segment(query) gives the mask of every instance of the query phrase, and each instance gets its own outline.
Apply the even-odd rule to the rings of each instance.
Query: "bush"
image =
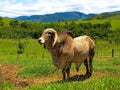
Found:
[[[25,44],[23,42],[19,42],[18,45],[18,49],[17,53],[20,54],[24,53]]]
[[[4,26],[4,22],[2,21],[0,21],[0,26]]]

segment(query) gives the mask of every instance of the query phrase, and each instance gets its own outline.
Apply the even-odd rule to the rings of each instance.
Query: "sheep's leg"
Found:
[[[89,74],[91,77],[92,73],[92,58],[90,58],[89,63],[90,70]]]
[[[92,65],[92,61],[95,53],[93,49],[91,50],[90,50],[89,63],[89,67],[90,69],[89,76],[93,75],[92,74],[92,67],[93,69]]]
[[[66,72],[67,74],[67,78],[69,78],[70,77],[70,73],[71,63],[68,63],[64,69],[62,70],[63,76],[63,81],[66,77]]]
[[[87,59],[85,59],[84,64],[86,68],[86,75],[90,74],[89,73],[88,63]]]
[[[71,77],[70,76],[70,68],[67,68],[66,70],[67,74],[67,78]]]
[[[67,74],[67,78],[71,77],[70,76],[70,74],[71,62],[66,70]]]
[[[65,76],[66,70],[64,69],[62,69],[63,79],[64,81],[66,77],[66,74]]]

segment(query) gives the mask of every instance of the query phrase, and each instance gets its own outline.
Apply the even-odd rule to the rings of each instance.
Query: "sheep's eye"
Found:
[[[50,35],[53,33],[49,32],[44,33]]]
[[[50,35],[53,33],[51,32],[46,33]]]
[[[52,36],[52,32],[48,32],[46,33],[50,38]]]

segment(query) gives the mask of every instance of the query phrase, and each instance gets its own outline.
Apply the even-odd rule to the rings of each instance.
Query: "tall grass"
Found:
[[[36,63],[37,64],[39,62],[47,62],[51,61],[50,55],[47,50],[42,47],[44,46],[40,46],[37,41],[38,40],[31,39],[27,40],[29,39],[25,39],[19,40],[25,44],[25,49],[23,54],[19,54],[18,57],[18,61],[17,58],[17,40],[7,39],[0,39],[0,62],[7,63],[15,63],[21,65],[29,65],[30,63],[32,64]]]
[[[3,82],[2,89],[3,90],[15,90],[15,89],[12,83],[7,82]]]
[[[115,58],[116,57],[120,57],[120,51],[119,53],[120,49],[120,45],[116,45],[114,42],[110,43],[109,41],[97,40],[96,43],[96,53],[95,51],[96,57],[111,57],[112,55],[112,49],[114,49]]]
[[[49,64],[47,65],[40,64],[40,65],[29,66],[25,67],[22,71],[19,72],[19,76],[20,75],[24,77],[37,76],[43,76],[48,75],[52,73],[55,73],[57,70],[54,66]]]
[[[115,73],[113,74],[120,72],[120,68],[118,68],[118,65],[120,65],[120,60],[115,58],[114,58],[110,60],[94,60],[93,63],[94,68],[93,66],[95,72],[96,71],[107,73],[109,72],[110,73]]]
[[[94,78],[94,79],[82,82],[83,81],[72,82],[68,82],[54,83],[49,84],[45,85],[39,85],[31,86],[25,89],[26,90],[118,90],[120,89],[120,85],[118,84],[120,84],[119,77],[111,77],[107,76],[109,77]]]
[[[96,53],[95,57],[93,61],[93,71],[97,73],[97,72],[103,73],[106,75],[99,76],[99,74],[97,74],[98,76],[98,77],[94,75],[91,78],[84,81],[61,81],[57,82],[57,81],[52,83],[40,85],[31,85],[23,89],[28,90],[81,90],[119,90],[120,88],[120,77],[119,79],[120,71],[120,67],[119,69],[120,63],[120,46],[113,43],[109,43],[108,41],[97,40],[99,41],[96,41]],[[24,77],[28,77],[31,78],[31,76],[39,76],[39,77],[51,74],[52,73],[60,73],[60,75],[63,75],[59,72],[57,72],[58,70],[53,66],[51,56],[49,52],[48,54],[48,51],[38,44],[37,40],[33,39],[22,39],[21,42],[25,43],[25,50],[23,54],[19,54],[18,58],[17,60],[17,56],[16,52],[17,52],[16,40],[6,39],[0,39],[0,64],[5,63],[11,64],[16,64],[24,67],[24,69],[19,72],[19,75]],[[18,90],[10,83],[4,82],[3,86],[3,90]],[[113,49],[114,48],[115,52],[115,56],[113,59],[111,56],[111,49]],[[81,70],[85,69],[83,64],[80,68],[80,70],[83,69]],[[74,68],[75,67],[71,68],[74,69]],[[108,57],[110,58],[105,58]]]

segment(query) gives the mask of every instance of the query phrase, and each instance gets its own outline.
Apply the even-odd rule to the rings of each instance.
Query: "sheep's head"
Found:
[[[39,37],[38,41],[40,44],[51,43],[53,48],[57,40],[57,33],[54,29],[50,28],[47,29],[45,29],[42,34],[40,38]]]

